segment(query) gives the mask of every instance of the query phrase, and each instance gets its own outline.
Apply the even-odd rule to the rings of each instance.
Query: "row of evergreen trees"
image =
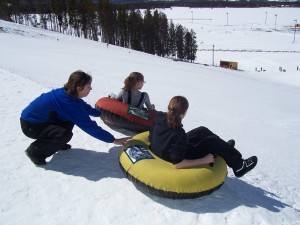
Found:
[[[170,57],[186,61],[194,61],[196,57],[197,47],[195,32],[186,28],[179,24],[175,24],[167,19],[167,16],[162,12],[146,10],[142,13],[139,9],[129,9],[124,6],[118,6],[110,4],[107,0],[101,0],[96,4],[89,0],[55,0],[39,1],[29,0],[21,3],[20,0],[0,0],[0,18],[18,23],[39,27],[46,29],[98,41],[99,39],[103,42],[144,52],[164,57]]]

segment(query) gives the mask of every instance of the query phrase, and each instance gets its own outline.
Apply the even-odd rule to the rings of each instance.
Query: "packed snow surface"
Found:
[[[128,225],[153,224],[217,224],[240,225],[249,224],[264,225],[269,224],[300,225],[299,163],[300,155],[300,68],[300,31],[294,32],[295,19],[299,20],[299,8],[211,9],[172,8],[163,10],[174,23],[179,23],[196,32],[199,48],[196,64],[180,62],[110,45],[16,24],[0,21],[0,84],[1,90],[0,113],[1,117],[0,186],[0,224],[11,225],[97,224]],[[37,96],[54,88],[62,87],[72,72],[80,69],[93,75],[93,91],[84,100],[92,105],[100,98],[112,92],[117,93],[123,85],[123,81],[130,72],[137,71],[143,73],[146,81],[143,90],[149,93],[151,100],[159,111],[166,111],[169,100],[176,95],[183,95],[189,99],[190,107],[183,122],[186,132],[198,126],[206,126],[225,140],[235,139],[237,148],[246,157],[256,154],[259,160],[256,168],[240,179],[235,178],[230,168],[225,184],[211,195],[191,200],[175,200],[162,198],[139,191],[124,175],[118,165],[118,157],[121,147],[105,143],[91,137],[78,128],[74,127],[74,136],[70,143],[74,147],[69,151],[59,152],[47,159],[48,163],[45,167],[35,167],[23,152],[32,141],[21,132],[19,119],[21,111]],[[218,67],[220,60],[238,61],[238,71]],[[95,118],[98,124],[116,137],[123,137],[130,134],[123,134],[109,128],[99,118]],[[215,49],[232,50],[260,50],[243,52],[237,51],[211,51],[213,44]],[[286,72],[279,72],[280,66]]]

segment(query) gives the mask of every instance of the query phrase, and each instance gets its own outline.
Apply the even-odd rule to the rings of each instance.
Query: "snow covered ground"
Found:
[[[238,61],[240,72],[201,64],[212,65],[212,52],[198,51],[197,64],[179,62],[114,46],[107,47],[104,43],[90,41],[11,23],[0,21],[0,80],[1,94],[0,109],[1,137],[0,148],[0,224],[10,225],[61,224],[110,224],[114,225],[167,224],[226,224],[230,225],[259,224],[275,224],[300,225],[299,161],[300,155],[300,72],[296,70],[300,63],[300,53],[215,52],[215,65],[221,60]],[[143,73],[147,82],[142,90],[149,92],[152,101],[158,110],[165,111],[170,98],[176,95],[184,95],[189,99],[190,107],[184,122],[187,131],[197,126],[206,126],[226,140],[232,138],[236,139],[236,147],[246,156],[257,155],[259,159],[257,167],[243,178],[239,179],[235,178],[231,170],[223,186],[211,195],[191,200],[174,200],[157,197],[139,191],[123,175],[118,165],[117,157],[121,147],[101,142],[89,136],[76,127],[71,142],[72,150],[55,154],[44,168],[35,167],[25,155],[24,151],[31,142],[21,131],[19,121],[21,111],[29,102],[42,93],[61,86],[65,83],[72,72],[79,69],[88,72],[93,76],[93,90],[85,100],[92,105],[101,97],[106,96],[111,92],[118,92],[123,85],[124,78],[133,70]],[[291,8],[226,9],[204,9],[174,8],[163,11],[172,19],[196,31],[198,39],[199,49],[210,49],[214,44],[216,49],[231,49],[300,51],[300,36],[296,33],[296,40],[293,44],[294,32],[291,28],[299,15],[299,10]],[[101,120],[96,118],[97,123],[118,137],[125,136],[105,126]],[[265,72],[256,72],[255,68],[264,67]],[[280,65],[287,72],[279,72]],[[275,13],[277,18],[275,31]]]

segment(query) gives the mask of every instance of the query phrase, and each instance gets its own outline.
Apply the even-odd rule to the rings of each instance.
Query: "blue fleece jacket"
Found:
[[[53,122],[51,115],[56,114],[56,119],[59,121],[70,121],[72,122],[84,131],[90,135],[98,139],[108,143],[112,143],[115,139],[114,136],[97,125],[95,121],[91,120],[90,116],[99,117],[101,114],[100,110],[92,107],[81,99],[72,97],[65,92],[63,88],[58,88],[46,93],[44,93],[34,100],[23,110],[21,114],[21,118],[26,121],[35,124]]]

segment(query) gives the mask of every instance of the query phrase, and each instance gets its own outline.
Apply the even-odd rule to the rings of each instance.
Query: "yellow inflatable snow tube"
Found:
[[[127,178],[134,183],[137,188],[158,196],[175,199],[194,198],[210,194],[221,187],[227,176],[227,166],[225,162],[221,157],[216,156],[214,166],[204,166],[195,168],[183,169],[175,169],[172,164],[159,158],[149,150],[149,139],[148,141],[149,132],[143,132],[133,137],[123,148],[119,156],[119,163]]]

